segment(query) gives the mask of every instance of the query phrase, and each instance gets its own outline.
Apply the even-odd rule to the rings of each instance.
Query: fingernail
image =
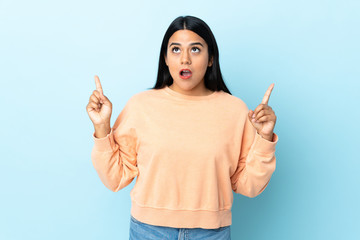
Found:
[[[252,118],[255,118],[255,114],[254,115],[253,113]]]

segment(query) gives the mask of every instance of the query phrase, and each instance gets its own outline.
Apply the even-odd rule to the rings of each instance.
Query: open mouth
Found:
[[[180,72],[180,76],[182,79],[186,79],[191,77],[192,76],[192,72],[188,69],[182,69]]]

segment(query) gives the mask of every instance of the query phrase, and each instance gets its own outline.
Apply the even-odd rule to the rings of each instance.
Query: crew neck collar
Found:
[[[193,101],[200,100],[206,100],[211,99],[219,95],[219,91],[215,91],[212,93],[208,95],[203,96],[199,96],[187,95],[176,91],[170,88],[166,85],[163,89],[165,92],[173,96],[178,99],[189,100],[195,100]]]

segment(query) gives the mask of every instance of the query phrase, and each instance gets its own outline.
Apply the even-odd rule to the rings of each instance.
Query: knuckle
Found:
[[[99,95],[99,94],[98,90],[94,90],[93,92],[93,96],[94,94],[97,98]]]

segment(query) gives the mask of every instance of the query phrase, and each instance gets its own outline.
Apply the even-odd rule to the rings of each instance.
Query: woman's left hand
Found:
[[[250,110],[248,114],[249,119],[259,134],[264,138],[270,141],[272,141],[273,137],[273,131],[275,126],[276,120],[276,116],[274,112],[270,106],[268,104],[271,92],[275,84],[271,84],[264,96],[261,104],[258,105],[254,111]]]

